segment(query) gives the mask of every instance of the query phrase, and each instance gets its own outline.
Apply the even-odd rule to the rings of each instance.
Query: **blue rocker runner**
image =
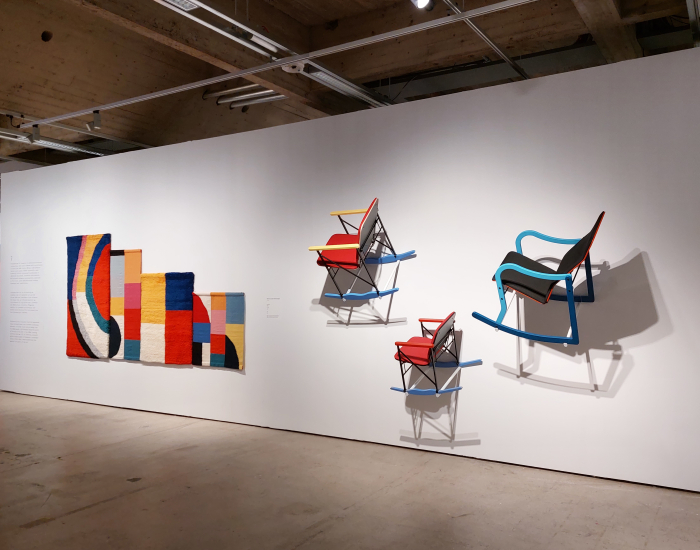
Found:
[[[337,216],[346,232],[332,235],[326,245],[309,247],[309,251],[315,251],[318,255],[317,264],[326,268],[338,293],[325,293],[325,297],[345,300],[364,300],[383,297],[398,292],[398,288],[380,290],[367,265],[394,263],[415,255],[415,250],[397,254],[391,242],[378,212],[378,199],[375,198],[369,208],[331,212],[331,216]],[[355,278],[352,286],[343,294],[336,278],[341,270],[350,274]],[[374,289],[363,293],[352,292],[352,288],[359,279]],[[365,214],[357,228],[341,216]],[[348,228],[353,228],[357,232],[352,234]]]
[[[592,271],[590,259],[590,250],[606,212],[602,212],[590,232],[581,239],[563,239],[552,237],[530,230],[520,233],[516,239],[516,251],[508,253],[494,276],[498,291],[501,307],[499,315],[495,321],[477,312],[473,312],[473,317],[497,329],[513,335],[535,341],[576,345],[580,342],[576,314],[576,302],[593,302],[595,298],[592,277]],[[538,334],[516,329],[502,324],[508,309],[504,289],[509,289],[545,305],[551,300],[567,301],[571,327],[569,336],[557,336]],[[523,255],[521,243],[525,236],[533,236],[542,240],[558,244],[573,245],[562,258],[556,271]],[[587,295],[583,296],[574,295],[573,283],[582,263],[585,263]],[[566,286],[566,295],[551,293],[559,281],[564,281]]]
[[[450,387],[451,382],[455,378],[462,368],[481,364],[481,360],[475,360],[467,362],[459,362],[459,350],[456,345],[454,324],[456,313],[452,312],[446,319],[431,319],[427,318],[419,319],[423,336],[410,338],[407,342],[395,342],[397,352],[394,358],[399,361],[402,379],[402,387],[391,387],[392,390],[412,395],[438,395],[455,392],[461,390],[461,386]],[[456,369],[442,385],[438,385],[437,371],[443,369]],[[406,376],[413,368],[417,369],[421,374],[411,386],[407,385]],[[422,389],[417,387],[424,378],[432,384],[433,388]],[[433,330],[427,328],[424,323],[439,323],[438,327]]]

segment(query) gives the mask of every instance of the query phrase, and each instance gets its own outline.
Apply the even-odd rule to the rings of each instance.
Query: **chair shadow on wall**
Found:
[[[457,414],[461,391],[431,396],[405,395],[405,407],[412,419],[412,432],[400,430],[400,441],[413,444],[418,448],[422,447],[451,448],[480,445],[479,433],[457,433]],[[461,349],[462,331],[456,329],[452,352]],[[453,373],[452,369],[438,369],[438,383],[443,382]],[[411,376],[408,384],[412,386],[421,375],[417,370],[411,368]],[[416,387],[422,389],[435,388],[430,382],[424,379]],[[464,373],[460,372],[450,386],[459,386]]]
[[[327,326],[334,327],[350,327],[400,325],[407,325],[407,317],[391,318],[391,312],[394,299],[398,292],[384,297],[364,300],[348,300],[344,302],[337,298],[326,298],[325,293],[337,293],[338,291],[331,277],[327,275],[323,289],[319,298],[312,300],[312,310],[323,311],[331,318],[327,321]],[[381,290],[397,287],[401,262],[394,263],[367,265],[371,276]],[[352,287],[352,291],[356,293],[370,292],[374,289],[368,284],[343,271],[339,271],[336,277],[336,281],[341,290],[346,291]],[[361,271],[362,276],[367,277],[363,267]]]
[[[623,345],[622,341],[654,329],[643,340],[643,345],[658,340],[672,333],[672,327],[647,253],[636,250],[614,267],[606,262],[593,266],[599,272],[593,276],[595,303],[580,303],[577,312],[580,341],[576,346],[537,342],[516,338],[516,368],[498,363],[494,365],[501,375],[526,383],[574,393],[614,398],[634,367],[634,357]],[[567,302],[551,302],[544,306],[528,299],[517,299],[516,316],[526,331],[542,334],[559,334],[569,326]],[[546,376],[540,373],[544,357],[557,354],[559,359],[569,359],[569,365],[561,365],[561,361],[557,361],[556,376]],[[587,382],[573,380],[575,372],[566,373],[579,366],[583,359],[587,372]],[[576,294],[585,293],[586,283],[584,279],[577,285]],[[598,377],[602,361],[609,362],[604,376]],[[523,341],[528,349],[524,358],[522,351]],[[555,292],[561,292],[558,286]]]

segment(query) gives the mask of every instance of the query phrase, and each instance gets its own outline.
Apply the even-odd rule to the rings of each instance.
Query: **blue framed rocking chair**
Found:
[[[576,345],[580,342],[576,313],[576,303],[595,301],[590,258],[590,249],[605,215],[603,211],[590,232],[581,239],[561,239],[545,235],[536,231],[528,230],[520,233],[516,239],[516,251],[508,253],[494,276],[500,300],[501,309],[496,321],[474,311],[472,316],[490,326],[509,334],[535,341]],[[516,329],[502,323],[508,309],[504,289],[510,289],[541,304],[547,304],[550,300],[567,301],[571,328],[570,336],[559,336],[538,334]],[[532,236],[551,243],[573,245],[562,258],[556,271],[522,254],[522,239],[528,236]],[[586,296],[575,296],[573,283],[582,263],[585,267],[587,290]],[[564,281],[566,288],[566,295],[553,294],[553,290],[559,281]]]

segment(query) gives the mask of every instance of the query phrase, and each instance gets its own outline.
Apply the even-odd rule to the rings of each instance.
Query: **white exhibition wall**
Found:
[[[2,187],[2,234],[0,388],[15,392],[316,433],[700,491],[700,372],[698,338],[700,327],[689,278],[700,270],[700,156],[697,149],[700,138],[700,48],[343,116],[6,175]],[[66,235],[112,232],[113,248],[143,248],[143,272],[194,271],[197,291],[244,291],[247,297],[246,372],[66,358]],[[601,210],[608,212],[592,250],[597,301],[579,308],[580,346],[532,345],[479,323],[470,316],[473,310],[496,316],[499,304],[492,275],[520,231],[530,228],[564,238],[587,234]],[[376,195],[391,239],[400,251],[416,248],[417,256],[399,265],[396,297],[338,312],[333,301],[321,297],[328,278],[308,246],[322,243],[341,226],[329,211],[365,207]],[[388,388],[401,383],[393,342],[419,334],[418,317],[444,316],[454,309],[462,336],[462,359],[482,358],[483,365],[463,370],[458,397],[407,397]],[[42,262],[44,271],[37,286],[39,330],[36,343],[10,342],[10,325],[23,315],[10,312],[11,263]],[[527,302],[519,311],[528,329],[566,333],[566,304]],[[537,257],[561,254],[561,246],[525,240],[525,254]],[[380,277],[386,284],[395,266],[387,265]],[[267,316],[273,302],[280,315]]]

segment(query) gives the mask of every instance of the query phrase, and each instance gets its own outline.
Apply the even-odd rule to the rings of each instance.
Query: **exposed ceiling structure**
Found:
[[[413,0],[2,0],[0,14],[0,160],[11,158],[50,164],[268,127],[471,89],[663,53],[700,44],[698,0],[458,0],[430,0],[430,10],[417,8]]]

